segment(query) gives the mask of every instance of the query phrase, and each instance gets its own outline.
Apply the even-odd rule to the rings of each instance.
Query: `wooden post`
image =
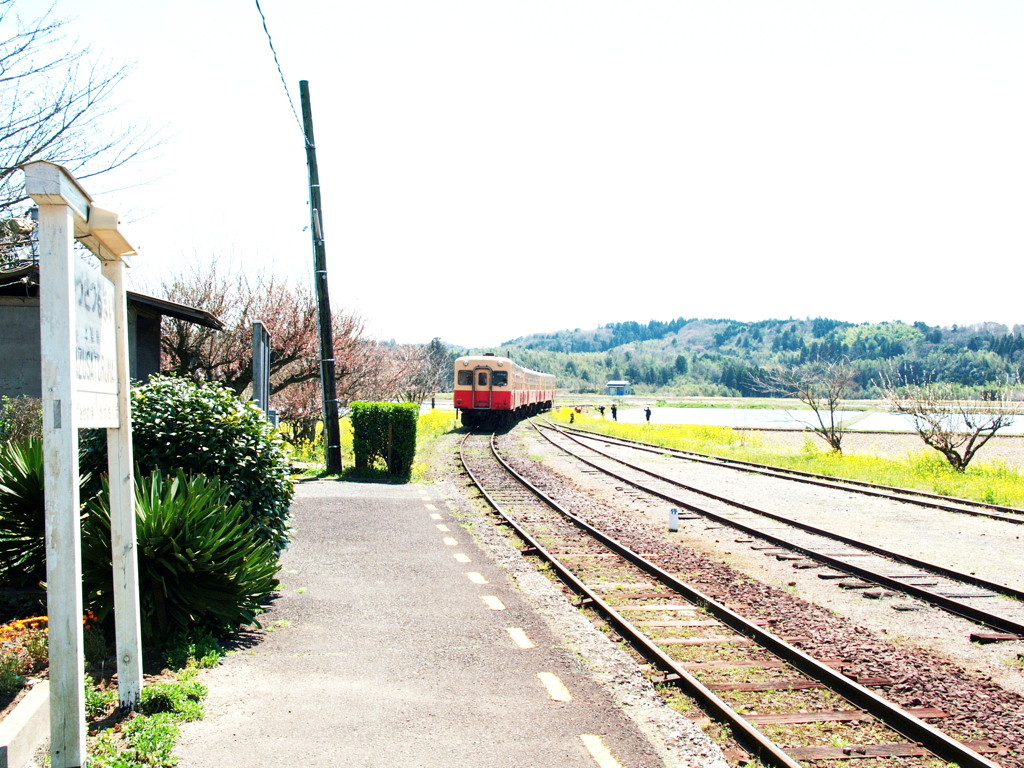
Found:
[[[81,579],[80,504],[78,460],[78,415],[73,403],[73,378],[76,346],[74,337],[75,291],[73,240],[75,223],[72,209],[66,205],[40,205],[39,231],[40,263],[40,320],[47,337],[41,340],[43,415],[46,559],[47,563],[47,610],[49,619],[51,751],[52,768],[77,768],[84,765],[86,757],[83,618]]]
[[[125,285],[125,263],[120,260],[102,262],[102,274],[114,284],[116,349],[118,390],[117,403],[119,428],[107,428],[108,465],[114,598],[116,621],[116,643],[119,703],[122,710],[134,710],[138,707],[142,685],[142,657],[137,555],[136,550],[136,522],[128,344],[128,312]]]
[[[128,376],[127,310],[123,276],[124,259],[135,252],[119,232],[116,213],[97,207],[75,178],[60,166],[44,160],[25,164],[26,191],[39,206],[39,242],[41,355],[50,696],[51,768],[79,768],[86,763],[83,618],[78,429],[88,427],[108,429],[112,537],[120,696],[122,706],[133,707],[138,703],[142,680]],[[72,249],[75,239],[85,245],[104,265],[102,275],[81,261]]]
[[[322,205],[308,81],[302,80],[300,84],[300,94],[307,159],[311,214],[311,229],[314,251],[314,284],[317,297],[321,356],[321,376],[324,410],[325,463],[327,474],[341,474],[342,462],[334,350],[332,316],[330,308],[322,214]]]

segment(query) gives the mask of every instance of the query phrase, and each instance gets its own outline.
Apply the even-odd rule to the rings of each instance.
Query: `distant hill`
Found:
[[[996,323],[943,327],[897,321],[861,325],[827,318],[772,320],[745,322],[726,319],[678,319],[667,321],[613,323],[589,330],[576,329],[521,337],[485,351],[501,352],[530,367],[555,373],[562,388],[583,392],[600,392],[608,379],[628,379],[637,392],[662,392],[685,396],[753,396],[762,394],[753,380],[766,369],[804,364],[817,359],[850,359],[857,372],[858,394],[866,398],[879,395],[873,384],[881,373],[894,367],[914,381],[932,377],[982,389],[1020,378],[1024,367],[1024,325],[1009,327]]]

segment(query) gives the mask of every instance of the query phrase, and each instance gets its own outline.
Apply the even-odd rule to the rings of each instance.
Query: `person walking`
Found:
[[[651,409],[648,405],[644,410],[646,419],[646,422],[649,423],[650,422],[651,414]]]
[[[611,416],[612,414],[613,421],[617,421],[617,408],[615,404],[610,405]]]

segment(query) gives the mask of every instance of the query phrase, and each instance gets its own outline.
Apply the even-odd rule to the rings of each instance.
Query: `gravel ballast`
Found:
[[[703,521],[685,521],[679,534],[670,538],[665,529],[667,503],[616,492],[612,485],[583,473],[573,460],[563,458],[523,426],[502,442],[508,447],[516,445],[517,467],[591,521],[603,527],[636,551],[663,553],[654,561],[672,572],[700,573],[698,588],[721,590],[730,602],[755,606],[758,615],[782,617],[771,629],[777,634],[809,636],[814,639],[805,650],[819,657],[843,657],[853,673],[892,679],[887,695],[905,706],[934,706],[950,713],[940,727],[964,738],[985,738],[1013,749],[1024,742],[1024,682],[1019,661],[1024,649],[1020,643],[979,646],[966,640],[973,625],[933,609],[895,611],[892,601],[866,600],[858,594],[851,594],[737,543],[731,532]],[[993,551],[1009,561],[1017,560],[1007,541],[958,554],[960,567],[970,568],[970,558],[991,559]],[[1002,766],[1024,766],[1020,753],[992,758]],[[819,488],[819,506],[834,502],[834,492]],[[762,498],[771,491],[760,485],[755,492]],[[907,527],[907,537],[914,535],[914,526]],[[747,473],[735,473],[739,478],[750,477]],[[801,502],[813,507],[814,499]]]

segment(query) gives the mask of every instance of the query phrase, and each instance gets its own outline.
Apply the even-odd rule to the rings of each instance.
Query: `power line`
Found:
[[[265,16],[260,5],[259,0],[255,0],[255,4],[261,18],[263,27],[279,74],[280,79],[297,125],[305,140],[306,136],[304,127],[297,111],[281,67],[279,59],[270,34]]]

